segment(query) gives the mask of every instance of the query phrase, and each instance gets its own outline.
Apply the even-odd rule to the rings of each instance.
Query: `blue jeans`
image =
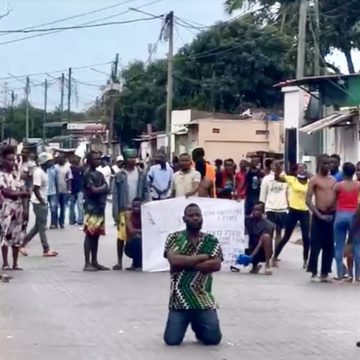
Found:
[[[142,266],[142,241],[141,237],[137,236],[127,240],[125,244],[125,249],[124,249],[126,256],[127,256],[132,259],[132,266],[135,268],[141,268]]]
[[[69,208],[69,221],[72,226],[76,223],[80,225],[84,224],[83,223],[84,217],[84,212],[83,208],[84,196],[82,191],[70,195]],[[77,212],[77,218],[76,215],[75,210],[75,206],[76,204]]]
[[[57,227],[58,225],[58,198],[57,194],[53,194],[55,195],[49,195],[48,197],[48,201],[50,210],[51,220],[51,225]]]
[[[355,278],[356,280],[360,280],[360,237],[358,233],[353,239],[352,246],[353,257],[355,265]]]
[[[65,218],[65,214],[68,198],[68,194],[64,193],[59,193],[58,196],[58,200],[60,212],[59,217],[59,225],[60,227],[64,227]]]
[[[164,335],[164,340],[167,345],[172,346],[180,345],[183,340],[189,324],[191,324],[192,329],[197,339],[205,345],[217,345],[220,343],[222,336],[220,328],[219,321],[216,310],[170,310]]]
[[[354,212],[342,211],[338,211],[336,214],[334,225],[335,254],[335,258],[337,270],[337,274],[338,278],[343,278],[344,274],[344,269],[343,262],[345,247],[346,239],[353,221]]]

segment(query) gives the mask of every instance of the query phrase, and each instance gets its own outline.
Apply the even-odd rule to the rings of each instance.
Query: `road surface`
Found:
[[[167,272],[158,274],[117,272],[82,273],[83,262],[82,249],[83,235],[76,226],[67,225],[66,229],[49,231],[51,246],[61,254],[57,259],[42,258],[39,238],[35,238],[30,245],[31,255],[27,258],[21,258],[21,265],[25,268],[24,272],[15,274],[12,283],[0,284],[0,360],[181,360],[237,360],[241,359],[258,360],[316,360],[360,359],[360,349],[355,348],[355,343],[360,337],[360,287],[355,285],[311,284],[308,276],[301,268],[301,248],[291,243],[284,251],[280,269],[271,277],[223,272],[215,276],[215,294],[220,307],[219,313],[223,334],[223,343],[217,347],[206,348],[196,343],[193,335],[189,333],[183,346],[176,348],[168,348],[163,345],[162,336],[167,310],[169,280]],[[107,226],[108,235],[100,240],[100,261],[109,267],[115,263],[115,230],[109,218]]]

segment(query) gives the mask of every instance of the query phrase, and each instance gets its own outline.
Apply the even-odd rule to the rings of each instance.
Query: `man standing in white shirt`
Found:
[[[46,153],[41,153],[38,158],[39,167],[36,168],[33,174],[33,193],[31,197],[31,202],[32,202],[35,215],[35,224],[28,234],[26,235],[23,244],[23,248],[19,251],[25,256],[27,256],[27,252],[24,247],[39,233],[40,238],[43,248],[43,257],[53,257],[58,255],[56,251],[51,251],[47,239],[46,232],[48,208],[47,200],[48,198],[48,179],[47,170],[51,156]]]
[[[169,198],[172,178],[173,176],[173,170],[166,160],[166,154],[159,152],[155,158],[155,165],[151,166],[147,175],[147,180],[150,186],[151,200],[155,201]]]
[[[284,229],[286,224],[288,209],[288,203],[287,196],[288,186],[286,182],[279,177],[283,171],[281,162],[275,162],[273,165],[273,171],[268,175],[264,177],[261,187],[260,198],[260,202],[264,203],[267,219],[275,225],[275,243],[277,246],[281,239],[281,235],[282,229]]]
[[[197,196],[198,191],[200,186],[201,178],[201,174],[197,171],[191,168],[191,159],[190,155],[185,153],[185,154],[180,155],[179,161],[180,163],[180,170],[175,173],[172,180],[171,191],[172,189],[172,197],[184,197]]]
[[[60,211],[59,218],[59,224],[60,228],[64,228],[65,219],[65,215],[67,204],[69,198],[69,194],[71,194],[71,183],[72,175],[71,171],[70,164],[65,162],[65,158],[62,155],[58,157],[56,168],[57,180],[57,188],[58,202]]]

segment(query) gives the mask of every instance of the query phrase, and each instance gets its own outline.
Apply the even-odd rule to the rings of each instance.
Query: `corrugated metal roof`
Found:
[[[294,79],[288,80],[275,84],[274,87],[296,86],[302,85],[313,84],[319,83],[325,81],[331,81],[338,80],[346,78],[355,77],[360,77],[360,73],[357,73],[353,74],[338,74],[319,76],[305,77],[301,79]]]
[[[357,110],[352,110],[354,111],[341,112],[337,112],[325,117],[325,118],[319,120],[315,122],[298,129],[302,132],[309,134],[309,135],[317,132],[326,128],[331,127],[337,125],[346,121],[352,121],[354,117],[360,116]]]

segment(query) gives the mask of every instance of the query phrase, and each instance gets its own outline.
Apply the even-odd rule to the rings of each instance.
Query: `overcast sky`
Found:
[[[68,68],[110,62],[119,52],[122,66],[135,59],[147,60],[149,44],[156,43],[162,24],[159,20],[89,29],[63,31],[18,42],[5,44],[6,42],[35,34],[0,34],[0,104],[4,103],[5,81],[9,90],[13,88],[20,99],[24,93],[20,88],[25,85],[18,79],[3,79],[11,74],[16,76],[28,74],[49,72]],[[163,14],[173,10],[178,17],[208,25],[220,20],[225,20],[229,18],[224,12],[222,0],[160,0],[156,3],[145,6],[152,0],[129,0],[124,5],[124,0],[0,0],[0,12],[6,12],[7,8],[12,10],[11,14],[0,21],[0,30],[19,29],[50,22],[114,5],[111,9],[45,26],[45,28],[78,25],[90,22],[99,23],[113,21],[121,21],[147,17],[141,14],[130,11],[124,14],[130,7],[141,7],[145,11],[156,14]],[[99,92],[97,86],[106,82],[106,76],[89,69],[73,70],[73,78],[93,86],[78,85],[78,103],[74,95],[72,107],[78,110],[90,105]],[[32,76],[31,102],[38,107],[43,105],[43,88],[37,85],[47,77],[50,82],[55,79],[45,75]],[[175,32],[175,46],[179,48],[194,37],[194,33],[178,26]],[[60,103],[60,84],[53,84],[49,91],[49,107],[53,108]],[[166,52],[166,44],[160,44],[156,57],[162,57]],[[93,66],[100,71],[109,73],[110,65]],[[339,64],[344,64],[342,56],[333,58]],[[60,73],[53,73],[54,78],[60,77]]]

